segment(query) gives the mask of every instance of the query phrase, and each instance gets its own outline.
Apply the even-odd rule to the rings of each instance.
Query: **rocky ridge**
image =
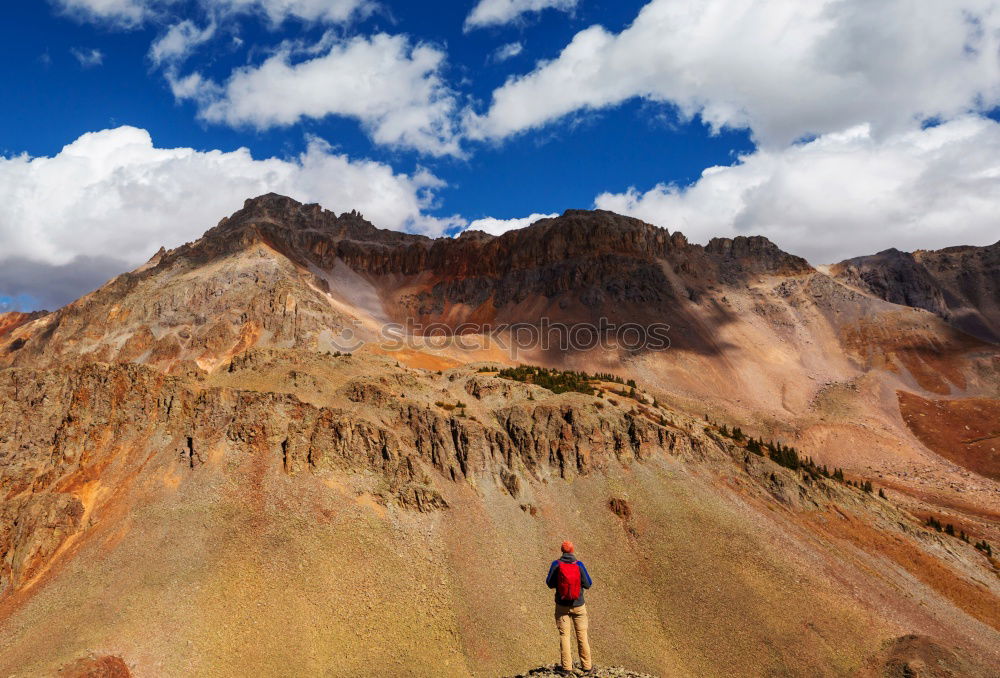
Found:
[[[331,271],[339,261],[358,274],[373,277],[400,276],[425,279],[428,288],[404,302],[405,311],[420,317],[439,317],[455,303],[475,308],[488,303],[497,310],[536,295],[551,299],[570,294],[586,307],[597,307],[608,301],[632,304],[667,303],[676,293],[656,262],[666,258],[677,270],[700,286],[718,278],[732,282],[756,273],[799,273],[813,270],[804,260],[784,253],[763,237],[716,238],[703,247],[689,244],[685,236],[607,211],[568,210],[560,217],[541,220],[530,227],[495,236],[468,232],[457,238],[430,239],[376,228],[354,212],[339,216],[313,205],[303,205],[285,197],[271,194],[247,201],[243,209],[223,221],[196,244],[169,253],[161,262],[167,265],[175,258],[212,258],[260,239],[304,266]]]
[[[712,339],[692,321],[684,306],[717,283],[734,284],[754,274],[794,275],[813,271],[804,260],[784,253],[764,238],[713,239],[706,247],[689,244],[683,235],[607,212],[575,210],[498,237],[476,234],[435,240],[376,228],[355,212],[339,215],[271,193],[252,200],[195,242],[156,254],[148,263],[54,313],[33,317],[10,317],[0,332],[0,364],[38,366],[77,361],[138,361],[181,372],[197,367],[209,368],[252,345],[331,350],[331,338],[353,325],[350,304],[360,296],[371,299],[367,313],[401,322],[441,322],[453,327],[467,321],[537,322],[542,315],[564,320],[588,320],[598,314],[630,323],[656,317],[671,325],[691,328],[676,338],[680,346],[701,347]],[[347,305],[344,311],[330,305],[331,296]],[[347,288],[338,288],[337,276],[346,281]]]
[[[764,237],[715,238],[706,246],[691,245],[681,233],[672,233],[642,221],[603,210],[568,210],[560,217],[543,219],[528,227],[493,236],[480,232],[467,232],[456,238],[430,238],[379,229],[354,212],[338,216],[315,205],[304,205],[281,195],[270,194],[246,201],[245,207],[206,233],[203,241],[176,251],[178,256],[200,251],[215,257],[225,242],[237,249],[256,237],[270,241],[296,259],[307,258],[323,269],[340,258],[358,273],[414,275],[427,272],[458,277],[501,276],[512,270],[532,269],[574,259],[615,255],[646,259],[662,258],[672,253],[692,256],[700,252],[719,261],[738,261],[749,270],[800,271],[811,270],[803,259],[784,253]]]
[[[934,251],[923,250],[912,253],[891,249],[874,255],[850,259],[831,267],[831,272],[839,279],[890,302],[927,310],[941,317],[957,328],[986,341],[1000,343],[1000,242],[990,246],[982,247],[961,246]]]

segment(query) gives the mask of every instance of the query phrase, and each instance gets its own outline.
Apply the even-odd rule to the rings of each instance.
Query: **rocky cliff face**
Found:
[[[136,361],[163,366],[177,374],[193,367],[211,367],[252,345],[331,350],[331,338],[351,326],[361,297],[370,300],[364,312],[402,323],[440,323],[453,328],[465,323],[536,322],[544,316],[554,320],[592,321],[601,315],[619,322],[655,321],[688,329],[676,336],[677,346],[700,350],[712,343],[711,330],[692,320],[687,303],[700,300],[715,285],[734,285],[758,275],[794,276],[813,273],[805,260],[785,254],[764,238],[715,239],[705,247],[689,244],[682,235],[608,212],[575,211],[496,238],[479,233],[435,240],[376,228],[356,213],[339,215],[274,194],[254,199],[195,242],[154,256],[147,264],[58,311],[37,319],[18,317],[0,337],[0,364],[34,366],[69,361]],[[331,294],[343,303],[330,305]]]
[[[924,309],[936,314],[954,326],[978,338],[996,343],[1000,341],[1000,242],[988,247],[954,247],[936,251],[919,251],[912,253],[888,250],[875,255],[847,260],[833,267],[834,275],[845,282],[893,303]]]
[[[214,449],[238,457],[257,450],[280,459],[285,474],[333,472],[375,473],[379,481],[378,499],[427,512],[449,506],[436,487],[440,482],[494,482],[516,499],[526,483],[556,477],[566,480],[613,464],[627,464],[661,454],[690,454],[704,444],[660,423],[658,413],[605,406],[591,398],[567,396],[552,402],[523,401],[531,387],[508,382],[503,398],[483,395],[493,379],[470,376],[464,388],[477,399],[481,418],[459,416],[416,396],[425,385],[403,371],[380,366],[379,375],[348,381],[326,407],[307,403],[291,394],[215,387],[132,364],[112,366],[92,364],[75,369],[46,371],[15,369],[0,373],[0,495],[4,529],[0,533],[0,596],[33,579],[63,543],[84,526],[87,482],[125,482],[153,458],[194,471],[209,461]],[[225,371],[230,384],[275,355],[251,352],[238,356]]]
[[[721,280],[735,282],[758,273],[795,274],[812,270],[804,260],[782,252],[763,237],[715,239],[705,247],[689,244],[682,235],[606,211],[569,210],[559,218],[541,220],[530,227],[495,237],[482,233],[466,233],[457,238],[430,239],[377,229],[355,213],[337,216],[314,205],[304,205],[274,194],[251,200],[241,210],[207,233],[202,241],[167,257],[211,257],[258,239],[271,245],[300,264],[329,272],[340,262],[371,281],[400,306],[400,312],[425,320],[457,322],[447,310],[458,305],[474,310],[488,304],[491,318],[506,307],[537,298],[560,301],[564,307],[574,301],[589,309],[650,306],[664,309],[676,303],[678,291],[663,273],[661,262],[665,261],[695,288]]]
[[[456,238],[431,239],[377,228],[355,212],[338,216],[315,205],[304,205],[284,196],[270,194],[246,201],[245,207],[208,232],[202,241],[177,251],[177,256],[191,256],[197,252],[213,258],[226,248],[240,249],[256,237],[264,239],[298,260],[308,260],[322,268],[329,268],[339,258],[359,273],[415,275],[428,272],[459,277],[502,277],[510,271],[541,269],[557,263],[608,255],[647,260],[666,258],[673,253],[682,256],[706,255],[705,263],[739,262],[750,274],[759,270],[795,272],[811,270],[804,260],[785,253],[761,236],[713,240],[705,247],[689,244],[683,235],[607,211],[568,210],[558,218],[540,220],[529,227],[494,237],[481,232],[467,232]]]

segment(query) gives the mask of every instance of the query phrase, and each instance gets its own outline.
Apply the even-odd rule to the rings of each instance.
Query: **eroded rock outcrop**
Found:
[[[525,484],[551,476],[567,478],[617,464],[640,462],[656,454],[687,454],[694,445],[685,434],[658,424],[636,411],[593,405],[594,398],[569,393],[553,402],[523,401],[490,410],[490,419],[481,421],[433,406],[405,400],[377,382],[355,380],[344,387],[345,404],[363,404],[364,412],[305,403],[293,394],[210,387],[190,378],[170,376],[137,364],[92,365],[60,370],[8,369],[0,372],[0,517],[0,593],[27,583],[68,538],[84,528],[88,484],[97,477],[127,479],[147,464],[175,465],[199,473],[217,449],[237,458],[255,453],[272,454],[286,474],[337,472],[375,473],[382,483],[382,500],[423,511],[447,508],[439,483],[491,480],[517,498]],[[403,369],[387,382],[413,380]],[[234,359],[234,366],[255,362],[255,357]]]
[[[937,315],[956,327],[980,339],[1000,343],[1000,242],[986,247],[953,247],[935,251],[918,251],[910,253],[892,249],[873,255],[846,260],[832,267],[832,272],[840,279],[869,293],[893,303],[924,309]]]

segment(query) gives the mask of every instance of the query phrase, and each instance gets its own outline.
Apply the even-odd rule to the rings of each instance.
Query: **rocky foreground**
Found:
[[[595,678],[655,678],[648,674],[634,672],[618,666],[610,667],[595,667],[591,672],[585,672],[577,668],[569,675],[588,676],[592,676]],[[553,678],[568,675],[558,670],[558,665],[550,665],[532,669],[526,673],[520,674],[511,678]]]

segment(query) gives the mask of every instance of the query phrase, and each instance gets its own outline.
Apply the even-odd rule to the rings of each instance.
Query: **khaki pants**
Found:
[[[572,655],[571,632],[575,630],[582,669],[588,670],[592,667],[590,650],[588,638],[588,617],[586,606],[572,607],[555,605],[555,619],[560,638],[561,665],[564,670],[572,670]]]

